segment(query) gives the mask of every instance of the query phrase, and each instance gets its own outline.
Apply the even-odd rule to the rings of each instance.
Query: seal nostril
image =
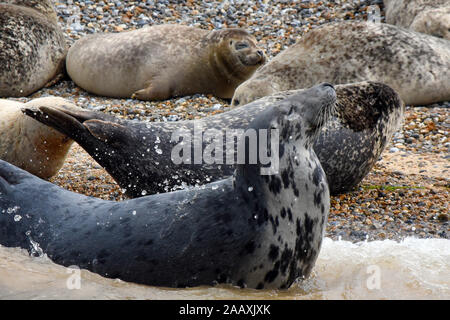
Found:
[[[330,87],[334,89],[334,86],[332,84],[328,83],[322,83],[322,86],[326,86]]]
[[[261,57],[264,57],[264,55],[263,51],[259,50],[257,50],[257,54]]]

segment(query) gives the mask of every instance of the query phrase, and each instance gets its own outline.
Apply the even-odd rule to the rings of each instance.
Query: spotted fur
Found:
[[[446,0],[384,0],[385,7],[386,23],[410,29],[415,31],[450,40],[450,3]]]
[[[43,87],[57,77],[63,70],[67,48],[64,36],[56,20],[56,13],[50,1],[36,1],[8,1],[14,4],[0,3],[0,97],[17,97],[26,96]]]
[[[259,98],[281,91],[306,88],[320,82],[329,82],[335,84],[346,84],[364,81],[371,81],[383,83],[393,88],[407,105],[421,105],[450,100],[450,41],[383,23],[349,21],[338,23],[327,24],[308,32],[293,45],[282,52],[258,70],[250,79],[243,83],[236,89],[232,102],[234,106],[246,104]]]

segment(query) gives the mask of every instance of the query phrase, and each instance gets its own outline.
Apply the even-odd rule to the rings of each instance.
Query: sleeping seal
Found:
[[[276,101],[286,98],[289,93],[280,93],[271,97],[267,97],[230,111],[193,121],[161,122],[140,122],[123,120],[98,112],[93,112],[80,109],[76,111],[44,106],[37,109],[25,109],[26,114],[72,138],[90,154],[117,182],[132,197],[178,189],[190,185],[201,184],[231,175],[234,169],[234,162],[225,158],[214,161],[202,161],[210,155],[215,143],[226,154],[227,144],[222,133],[220,141],[214,141],[214,131],[238,130],[243,129],[263,110]],[[402,101],[394,90],[384,84],[369,82],[336,86],[337,98],[337,114],[322,129],[314,147],[328,178],[331,193],[335,194],[351,190],[365,177],[379,157],[388,141],[401,124],[404,108]],[[198,149],[205,150],[199,155],[193,150],[186,150],[186,154],[190,154],[190,161],[176,162],[172,158],[172,153],[177,150],[181,143],[175,135],[177,131],[187,131],[191,137],[195,136],[198,127],[205,129],[205,134]],[[193,143],[184,145],[189,147]]]
[[[66,67],[69,75],[77,85],[90,92],[103,96],[140,99],[145,100],[164,100],[175,96],[190,95],[198,93],[213,94],[222,98],[231,98],[236,87],[251,76],[257,68],[265,62],[265,54],[257,46],[256,39],[243,29],[223,29],[210,31],[192,27],[168,24],[149,27],[127,32],[90,35],[79,40],[68,51]]]
[[[259,114],[249,125],[246,132],[257,132],[258,141],[244,138],[240,140],[245,150],[245,161],[236,165],[234,176],[195,188],[138,198],[121,202],[106,201],[77,194],[57,187],[1,160],[0,162],[0,245],[11,247],[19,247],[44,253],[56,263],[66,266],[76,265],[108,277],[150,285],[180,287],[229,283],[243,287],[258,288],[288,288],[296,279],[308,276],[318,255],[329,210],[329,191],[325,175],[312,148],[313,142],[334,106],[336,96],[332,85],[324,84],[273,103]],[[271,151],[278,145],[278,152],[271,152],[270,167],[276,162],[279,172],[268,175],[261,174],[266,165],[261,162],[261,152],[266,152],[267,146],[262,141],[269,141]],[[252,155],[257,155],[257,161],[251,162]]]

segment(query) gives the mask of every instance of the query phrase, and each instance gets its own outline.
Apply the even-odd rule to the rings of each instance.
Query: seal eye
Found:
[[[238,43],[235,45],[235,49],[237,50],[240,50],[245,49],[249,47],[250,46],[246,43],[240,42],[242,43]]]
[[[240,101],[236,99],[233,101],[233,105],[236,106],[240,104]]]

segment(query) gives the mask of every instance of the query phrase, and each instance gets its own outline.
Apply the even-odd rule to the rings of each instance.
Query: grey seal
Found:
[[[249,139],[241,139],[247,158],[243,163],[237,165],[233,176],[197,188],[147,196],[121,202],[107,201],[85,196],[65,190],[38,178],[4,161],[0,161],[0,242],[2,246],[26,248],[32,253],[44,253],[56,263],[66,266],[76,265],[107,277],[151,285],[179,287],[227,283],[248,288],[287,288],[297,279],[309,276],[319,252],[329,209],[329,191],[325,175],[312,148],[313,142],[334,107],[336,96],[332,86],[324,84],[273,103],[259,114],[246,129],[266,133],[265,139],[279,145],[279,153],[273,154],[278,160],[278,173],[262,176],[263,165],[259,157],[254,164],[249,159],[254,150]],[[263,149],[258,142],[256,155]]]
[[[16,97],[27,96],[45,86],[53,83],[62,77],[67,49],[66,42],[62,31],[58,25],[56,13],[51,2],[47,0],[18,1],[1,1],[0,6],[0,49],[0,97]]]
[[[231,98],[236,87],[251,76],[266,60],[264,52],[257,47],[256,39],[243,29],[222,29],[210,31],[181,25],[168,24],[148,27],[128,32],[89,35],[75,42],[68,52],[66,66],[69,76],[79,86],[88,91],[99,95],[112,97],[133,98],[144,100],[164,100],[172,97],[199,93],[212,94],[222,98]]]
[[[235,162],[226,160],[226,131],[244,129],[259,113],[276,101],[286,98],[291,92],[285,92],[264,98],[226,112],[194,121],[160,122],[140,122],[123,120],[103,113],[88,111],[80,108],[76,111],[43,106],[38,109],[30,108],[24,110],[26,114],[72,138],[92,156],[119,184],[132,197],[184,188],[189,185],[201,184],[233,174]],[[314,149],[320,160],[327,176],[331,193],[336,194],[351,190],[365,177],[379,157],[393,134],[401,124],[405,105],[393,89],[383,84],[370,82],[363,82],[354,84],[336,86],[337,100],[337,113],[324,127],[314,145]],[[175,133],[182,131],[187,132],[192,141],[187,143],[190,162],[182,161],[175,162],[171,153],[183,153],[176,150],[183,142]],[[218,131],[221,138],[224,156],[222,161],[203,161],[203,153],[214,153],[207,150],[214,149],[214,131]],[[196,128],[202,128],[213,136],[202,135],[199,150],[201,159],[196,163],[195,138]]]
[[[450,100],[450,41],[387,24],[351,21],[324,25],[308,32],[292,46],[280,53],[268,63],[256,71],[254,75],[236,89],[232,102],[233,106],[246,104],[259,98],[276,92],[310,87],[319,82],[325,81],[335,84],[343,84],[361,81],[372,81],[384,83],[393,88],[407,105],[421,105]]]

